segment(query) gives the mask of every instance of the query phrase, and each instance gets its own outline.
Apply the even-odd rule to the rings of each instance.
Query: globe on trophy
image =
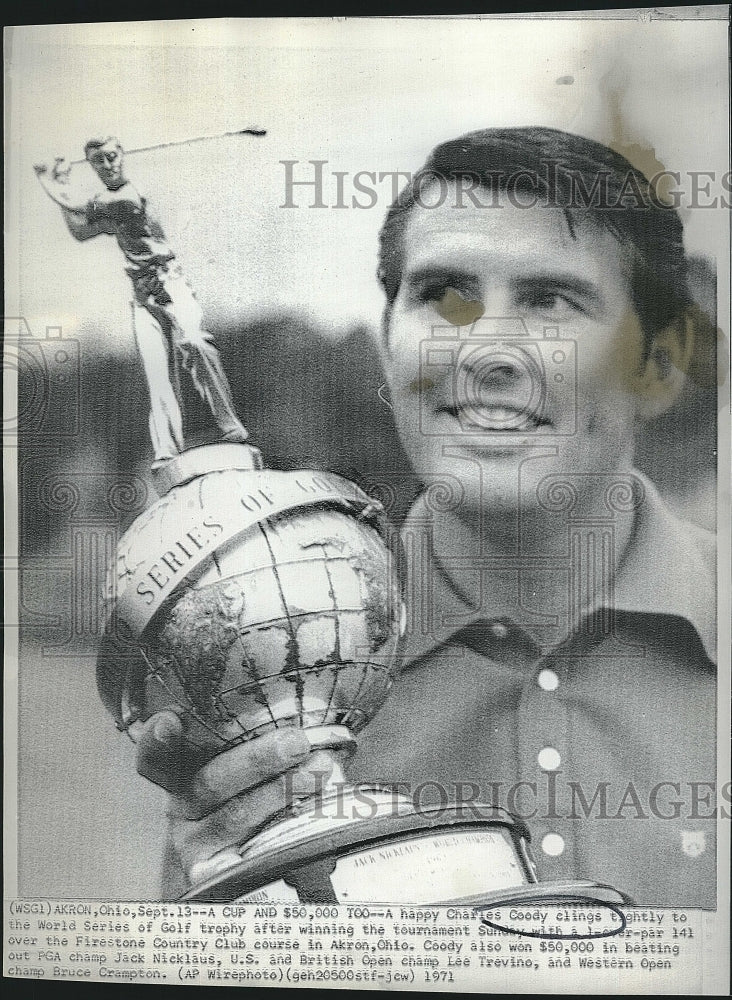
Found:
[[[187,749],[179,766],[186,775],[221,751],[281,727],[303,728],[314,752],[331,756],[330,776],[318,794],[295,800],[269,824],[225,854],[224,867],[190,889],[183,898],[211,902],[291,901],[317,903],[489,904],[494,900],[565,896],[617,903],[625,899],[611,888],[587,883],[538,886],[526,826],[501,808],[475,803],[423,808],[389,785],[347,785],[340,762],[385,701],[395,677],[405,620],[398,542],[379,503],[341,476],[319,471],[281,471],[265,468],[258,448],[238,440],[190,448],[152,467],[159,499],[136,519],[119,543],[109,591],[110,616],[97,661],[98,692],[119,728],[135,739],[145,721],[158,711],[172,708],[183,721]]]

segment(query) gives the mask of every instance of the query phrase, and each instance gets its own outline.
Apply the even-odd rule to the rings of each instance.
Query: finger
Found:
[[[303,730],[292,728],[272,732],[218,754],[195,774],[181,804],[186,815],[193,818],[205,815],[236,795],[256,787],[301,764],[307,759],[311,750],[310,744]]]
[[[260,786],[255,792],[245,792],[226,801],[220,808],[200,819],[191,819],[169,813],[171,819],[173,840],[178,853],[187,871],[197,864],[208,859],[223,850],[244,843],[273,816],[282,810],[285,804],[285,791],[284,782],[280,777]]]
[[[199,820],[192,820],[169,812],[174,842],[187,871],[193,876],[193,869],[221,852],[243,844],[265,825],[283,811],[293,798],[309,797],[322,789],[327,773],[322,770],[312,771],[307,764],[286,775],[281,775],[252,790],[230,798],[216,810]]]
[[[153,716],[147,721],[137,744],[137,770],[142,776],[173,793],[181,793],[189,786],[192,777],[206,762],[210,758],[210,754],[186,742],[181,719],[171,710],[165,710]]]

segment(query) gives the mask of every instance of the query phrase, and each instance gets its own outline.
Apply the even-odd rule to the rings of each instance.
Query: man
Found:
[[[682,384],[692,344],[681,222],[626,160],[598,143],[554,130],[529,128],[479,131],[439,147],[390,210],[382,230],[379,275],[386,294],[381,351],[398,431],[424,490],[404,525],[412,616],[402,670],[384,707],[361,736],[349,775],[357,780],[406,783],[422,804],[451,797],[496,802],[523,816],[531,827],[540,879],[589,878],[617,885],[642,905],[715,905],[715,781],[714,546],[709,535],[675,518],[632,463],[636,427],[670,407]],[[170,799],[171,855],[192,880],[232,862],[230,850],[284,803],[285,788],[304,794],[317,783],[307,741],[300,730],[284,730],[221,754],[194,775],[186,790]],[[182,736],[178,717],[166,711],[151,719],[139,749],[139,771],[154,778],[178,757]],[[167,892],[183,889],[169,867]]]
[[[155,454],[154,469],[184,450],[184,439],[179,370],[181,364],[188,371],[197,390],[207,402],[225,441],[244,442],[249,435],[236,416],[229,386],[212,335],[201,328],[201,310],[194,293],[176,262],[164,233],[148,202],[125,177],[123,148],[115,137],[91,139],[85,145],[85,156],[105,188],[88,201],[69,188],[69,169],[59,157],[51,168],[41,163],[34,168],[48,196],[61,207],[69,230],[78,241],[104,234],[114,234],[129,265],[126,269],[134,289],[133,316],[136,339],[145,370],[151,404],[149,426]]]

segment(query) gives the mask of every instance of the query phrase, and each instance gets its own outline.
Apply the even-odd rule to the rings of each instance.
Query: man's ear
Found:
[[[378,347],[380,355],[388,357],[391,355],[390,334],[390,326],[392,307],[392,303],[386,303],[382,312],[381,323],[379,333]]]
[[[639,381],[639,416],[648,419],[661,415],[670,408],[678,397],[683,387],[693,354],[694,346],[694,323],[686,311],[654,337],[652,345]]]

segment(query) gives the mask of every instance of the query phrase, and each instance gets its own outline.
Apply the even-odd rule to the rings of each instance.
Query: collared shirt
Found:
[[[523,817],[529,825],[540,880],[587,878],[625,890],[640,905],[715,907],[715,841],[716,678],[715,659],[715,549],[712,535],[678,519],[666,508],[649,480],[634,472],[638,496],[630,539],[609,588],[594,568],[612,558],[613,516],[592,525],[567,519],[567,560],[547,560],[546,572],[566,574],[568,594],[579,585],[597,591],[558,642],[518,584],[515,604],[519,613],[491,615],[491,582],[509,580],[511,567],[482,568],[475,559],[437,557],[432,544],[435,514],[422,496],[411,510],[402,535],[416,559],[410,560],[409,600],[418,609],[409,629],[403,665],[385,705],[362,734],[348,776],[355,780],[404,783],[422,805],[458,798],[498,804]],[[481,609],[474,608],[464,595],[481,591]]]
[[[86,212],[88,223],[102,223],[108,226],[117,239],[120,248],[131,266],[126,272],[133,277],[151,267],[166,263],[175,257],[168,244],[161,225],[151,209],[148,199],[138,193],[131,183],[127,182],[115,190],[106,190],[97,195],[87,204]]]

